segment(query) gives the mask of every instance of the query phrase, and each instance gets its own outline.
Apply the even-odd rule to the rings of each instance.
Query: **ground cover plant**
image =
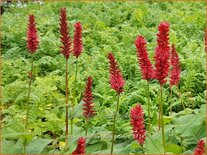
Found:
[[[20,7],[15,5],[5,10],[2,16],[2,42],[3,76],[2,83],[3,95],[1,107],[2,111],[2,154],[38,154],[42,153],[49,154],[81,154],[85,153],[96,154],[161,154],[165,153],[180,154],[204,154],[206,134],[206,88],[205,77],[206,73],[205,58],[206,57],[204,40],[205,32],[205,2],[156,2],[151,1],[145,2],[57,2],[40,4],[36,3],[29,3]]]

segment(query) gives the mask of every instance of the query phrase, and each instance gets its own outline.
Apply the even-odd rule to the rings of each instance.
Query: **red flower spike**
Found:
[[[85,150],[86,142],[85,138],[82,137],[78,139],[78,143],[76,149],[71,153],[74,154],[85,154]]]
[[[204,140],[199,140],[196,147],[195,152],[194,150],[194,155],[203,155],[205,151],[205,145]]]
[[[74,44],[73,51],[73,55],[77,58],[78,58],[80,54],[81,54],[83,49],[82,38],[82,26],[80,22],[78,22],[74,24],[75,29],[74,38],[74,42],[73,46]]]
[[[27,48],[32,55],[36,50],[37,50],[39,42],[37,32],[35,20],[35,16],[32,14],[33,15],[29,15],[29,20],[27,21],[29,21],[28,25],[27,36]]]
[[[155,77],[159,82],[161,85],[165,83],[166,81],[166,79],[165,79],[168,75],[170,65],[169,62],[170,54],[169,37],[169,24],[166,22],[161,22],[158,28],[159,32],[157,35],[157,43],[158,45],[156,49],[155,55],[154,57],[156,61],[155,66]]]
[[[154,73],[153,66],[148,57],[148,55],[146,47],[146,42],[143,36],[138,36],[136,40],[135,39],[135,43],[137,50],[137,56],[139,63],[142,74],[142,77],[143,79],[148,81],[154,77]]]
[[[131,121],[130,121],[132,128],[133,126],[132,130],[133,130],[134,139],[138,141],[140,145],[143,145],[146,138],[146,130],[143,128],[145,128],[144,123],[144,117],[143,110],[141,106],[142,105],[137,104],[139,105],[137,105],[133,108],[131,109],[130,116]]]
[[[93,100],[92,90],[91,86],[92,88],[92,81],[93,83],[92,78],[90,75],[87,80],[87,83],[85,87],[84,96],[83,100],[85,103],[83,104],[84,108],[83,109],[84,113],[83,111],[83,116],[87,119],[88,119],[94,116],[95,114],[94,108],[92,100]]]
[[[175,48],[175,47],[174,43],[172,46],[171,55],[171,65],[172,67],[170,79],[170,87],[172,87],[174,85],[178,85],[180,78],[181,71],[180,68],[180,64],[178,55]]]
[[[113,89],[119,94],[123,92],[123,87],[125,83],[125,82],[121,74],[121,70],[120,72],[119,67],[115,59],[113,54],[111,53],[109,53],[108,56],[109,61],[110,65],[110,84],[112,89]]]
[[[60,39],[63,45],[64,46],[59,47],[61,48],[61,52],[65,57],[67,59],[69,58],[70,54],[72,51],[72,46],[71,39],[69,35],[69,33],[67,21],[66,9],[64,8],[62,8],[60,12],[60,33],[61,35]]]

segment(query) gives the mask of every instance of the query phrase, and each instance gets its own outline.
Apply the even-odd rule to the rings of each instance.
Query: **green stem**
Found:
[[[28,120],[29,110],[29,106],[31,91],[32,78],[33,70],[33,64],[34,60],[33,59],[33,55],[32,57],[31,66],[31,70],[29,74],[30,80],[29,81],[28,94],[27,98],[26,111],[26,117],[25,128],[25,132],[27,130],[28,126]]]
[[[181,98],[181,92],[179,88],[180,87],[176,87],[178,88],[179,98]],[[182,100],[181,99],[181,103],[183,107],[183,108],[185,112],[185,106]]]
[[[28,124],[29,110],[29,106],[30,100],[31,90],[32,78],[33,74],[32,76],[33,72],[33,62],[34,64],[33,54],[31,57],[32,61],[31,59],[31,70],[29,74],[29,79],[30,77],[29,82],[28,93],[26,107],[26,113],[25,128],[25,132],[27,132]],[[25,141],[24,146],[24,154],[26,154],[27,150],[26,152],[27,148],[27,145]]]
[[[144,154],[145,154],[143,145],[141,145],[143,155]]]
[[[173,127],[170,133],[170,140],[172,144],[173,142],[173,137],[175,137],[174,131],[174,127]]]
[[[164,151],[165,154],[165,139],[164,126],[163,113],[163,103],[162,99],[163,101],[162,96],[163,92],[162,91],[162,85],[160,85],[160,89],[161,93],[160,97],[161,99],[160,104],[161,102],[160,106],[161,104],[160,109],[161,120],[162,134],[162,140]]]
[[[170,87],[170,116],[172,116],[172,89]]]
[[[149,81],[147,81],[148,83],[148,130],[150,134],[151,126],[150,128],[151,124],[150,122],[151,116],[151,112],[150,114],[151,109],[150,100],[150,90],[149,85],[150,85]]]
[[[159,112],[158,125],[158,131],[160,131],[161,121],[161,102],[159,102]]]
[[[26,150],[26,145],[24,143],[24,153],[25,155],[27,151]]]
[[[116,119],[119,108],[119,102],[120,94],[118,94],[117,103],[116,111],[115,112],[113,120],[113,124],[112,137],[112,143],[111,150],[111,154],[113,154],[114,143],[115,137],[115,127]]]
[[[76,58],[76,63],[75,76],[75,95],[76,97],[77,89],[77,80],[78,66],[78,58]]]
[[[68,118],[69,120],[68,114],[68,110],[69,112],[68,107],[68,59],[66,59],[66,68],[65,75],[66,89],[65,101],[66,111],[66,121],[65,119],[66,127],[66,140],[65,138],[66,148],[68,145]]]
[[[85,132],[85,136],[87,136],[89,126],[88,121],[88,119],[85,119],[85,125],[86,127]]]
[[[71,136],[73,133],[73,125],[74,123],[73,118],[74,110],[75,102],[74,104],[77,90],[77,79],[78,65],[78,58],[76,58],[76,62],[75,73],[74,88],[74,92],[72,104],[72,108],[71,123]]]
[[[185,110],[185,106],[182,99],[181,102],[181,103],[183,107],[184,111],[187,111]]]

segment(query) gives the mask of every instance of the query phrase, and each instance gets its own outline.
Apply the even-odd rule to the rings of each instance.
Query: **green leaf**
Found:
[[[27,143],[32,140],[32,134],[30,133],[19,133],[14,130],[13,130],[9,128],[10,129],[7,129],[3,130],[2,135],[3,138],[10,139],[16,139],[20,138]]]
[[[74,117],[81,117],[83,112],[82,107],[83,109],[83,103],[84,103],[82,100],[81,102],[76,105],[75,104],[74,111]]]
[[[19,137],[19,136],[23,134],[24,133],[19,133],[12,129],[8,128],[9,129],[3,129],[2,133],[2,137],[8,139],[15,139]]]
[[[182,147],[178,145],[174,144],[170,144],[166,145],[166,146],[165,150],[166,148],[166,152],[175,154],[179,154],[183,152]]]
[[[102,150],[107,148],[107,144],[104,142],[98,142],[100,143],[96,143],[92,145],[87,145],[86,149],[86,153],[93,153],[99,150]]]
[[[5,154],[19,154],[23,153],[23,145],[22,140],[18,140],[16,143],[12,141],[3,140],[2,143],[3,143],[2,148],[2,153]]]
[[[32,140],[29,144],[27,148],[27,153],[30,154],[39,154],[43,152],[43,151],[52,140],[50,139],[46,139],[39,138]]]
[[[163,116],[164,125],[165,124],[167,124],[171,122],[172,121],[172,117],[170,116]]]
[[[114,147],[114,154],[129,154],[130,152],[130,145],[132,144],[126,145],[125,141],[124,143],[118,144],[117,143]]]
[[[147,134],[147,136],[144,146],[145,150],[146,148],[146,153],[149,154],[162,154],[164,151],[161,140],[161,138],[160,134],[156,135],[153,135]]]

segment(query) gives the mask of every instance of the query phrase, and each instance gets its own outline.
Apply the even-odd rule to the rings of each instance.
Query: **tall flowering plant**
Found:
[[[39,43],[37,32],[37,30],[35,21],[35,17],[32,13],[30,16],[29,14],[29,20],[27,34],[27,47],[28,51],[32,54],[35,53],[38,47]]]
[[[172,67],[171,71],[170,80],[170,95],[171,101],[172,103],[172,89],[171,87],[174,86],[178,85],[178,84],[180,80],[181,69],[180,68],[180,62],[177,52],[175,48],[175,47],[174,43],[172,46],[170,58],[171,67]],[[172,104],[171,102],[170,105],[170,115],[172,112]]]
[[[87,82],[85,88],[84,94],[84,98],[82,100],[84,101],[83,108],[83,115],[85,119],[86,123],[86,135],[87,137],[88,128],[88,124],[90,120],[90,118],[92,118],[95,114],[95,112],[93,103],[92,99],[93,101],[92,87],[92,83],[93,81],[91,76],[90,75],[87,79]]]
[[[81,54],[83,50],[82,35],[82,24],[80,22],[76,22],[74,25],[75,30],[74,34],[73,43],[73,47],[72,54],[75,56],[76,60],[75,74],[74,91],[72,105],[72,111],[74,111],[74,105],[75,107],[74,98],[76,97],[77,87],[77,79],[78,75],[77,77],[78,69],[78,59]],[[71,117],[71,131],[73,134],[73,117]]]
[[[165,153],[165,139],[164,128],[163,115],[163,111],[162,92],[162,87],[164,83],[166,83],[167,80],[166,79],[168,75],[170,64],[169,60],[170,58],[170,54],[169,35],[169,27],[170,27],[169,23],[165,22],[161,22],[158,27],[157,42],[158,46],[157,44],[155,55],[154,57],[156,62],[155,65],[155,78],[159,81],[160,85],[160,94],[159,113],[159,130],[161,124],[162,132],[162,138],[164,150]]]
[[[158,44],[156,48],[155,56],[154,57],[156,62],[155,65],[155,78],[159,81],[160,85],[162,85],[167,81],[166,79],[168,75],[169,71],[170,64],[169,60],[170,56],[170,52],[169,37],[169,27],[170,27],[169,23],[165,22],[162,22],[158,27],[159,34],[158,32],[157,37],[157,44]]]
[[[130,116],[130,123],[133,128],[132,129],[134,137],[134,139],[138,141],[138,143],[142,146],[143,152],[144,153],[143,145],[146,138],[146,130],[144,129],[145,127],[144,122],[144,118],[143,107],[142,109],[141,105],[137,104],[134,108],[131,109]]]
[[[77,59],[81,54],[83,49],[82,38],[82,24],[80,22],[76,22],[74,25],[75,31],[74,35],[73,48],[73,54]]]
[[[125,84],[125,82],[123,78],[120,70],[116,60],[115,59],[114,55],[111,53],[108,54],[108,58],[110,65],[110,82],[111,88],[115,90],[116,91],[118,95],[123,92],[123,88]]]
[[[65,143],[66,141],[66,147],[68,144],[68,114],[69,110],[68,99],[68,60],[72,51],[71,45],[72,47],[71,39],[69,35],[69,28],[67,23],[67,19],[66,10],[65,8],[61,8],[60,13],[60,32],[61,36],[60,38],[62,45],[60,48],[61,48],[61,52],[64,56],[66,61],[65,76],[65,81],[66,89],[65,98],[66,114],[65,122],[66,126],[66,138]]]
[[[146,46],[146,42],[143,36],[138,36],[135,41],[135,45],[137,50],[137,56],[141,71],[142,75],[142,78],[145,80],[147,80],[148,86],[148,129],[150,132],[150,126],[151,126],[150,122],[151,112],[150,114],[151,109],[150,102],[150,92],[149,88],[150,80],[154,78],[154,71],[153,66],[150,60],[149,59],[147,50]]]
[[[115,59],[114,55],[111,53],[109,53],[108,56],[108,58],[110,66],[110,82],[111,88],[115,90],[117,94],[118,98],[117,99],[117,105],[116,110],[114,114],[113,123],[112,135],[112,139],[111,154],[113,154],[113,150],[115,138],[115,127],[116,119],[119,108],[119,101],[120,95],[123,91],[123,88],[125,84],[125,82],[123,78],[120,70],[116,60]]]
[[[29,52],[31,55],[32,60],[31,61],[31,71],[29,73],[29,81],[28,94],[27,98],[26,113],[25,129],[26,131],[28,127],[28,123],[29,107],[30,97],[31,91],[31,87],[33,75],[33,64],[34,60],[33,59],[33,55],[36,51],[38,47],[39,43],[39,41],[37,31],[35,20],[35,16],[32,14],[30,15],[29,16],[28,22],[27,37],[27,48]],[[24,153],[26,153],[26,143],[24,146]]]

